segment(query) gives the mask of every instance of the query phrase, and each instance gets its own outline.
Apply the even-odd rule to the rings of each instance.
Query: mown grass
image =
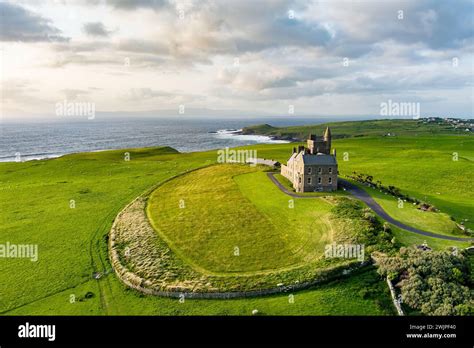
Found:
[[[370,194],[379,205],[391,216],[395,219],[406,224],[423,230],[446,235],[461,234],[462,231],[456,227],[456,225],[447,213],[438,212],[424,211],[419,209],[411,203],[403,201],[399,202],[398,198],[358,183],[352,180],[349,180],[363,189]]]
[[[147,211],[154,227],[176,253],[204,273],[244,273],[256,271],[273,271],[283,268],[299,265],[312,259],[318,259],[324,251],[324,245],[331,242],[332,226],[329,218],[331,205],[326,201],[321,199],[306,201],[289,202],[290,198],[281,192],[261,170],[247,166],[229,164],[208,167],[179,177],[164,184],[154,191],[148,200]]]

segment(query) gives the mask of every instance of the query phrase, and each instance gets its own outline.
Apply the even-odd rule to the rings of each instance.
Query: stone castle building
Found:
[[[318,138],[314,135],[310,134],[307,140],[307,147],[301,146],[297,148],[293,148],[293,153],[286,165],[281,165],[281,174],[292,182],[293,186],[297,192],[328,191],[332,191],[337,189],[338,170],[338,166],[336,158],[336,150],[331,155],[331,133],[328,126],[322,138]]]

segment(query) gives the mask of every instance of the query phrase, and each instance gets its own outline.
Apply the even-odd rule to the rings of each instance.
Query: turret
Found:
[[[323,140],[327,143],[327,148],[329,154],[331,147],[331,132],[329,127],[327,127],[323,136]]]

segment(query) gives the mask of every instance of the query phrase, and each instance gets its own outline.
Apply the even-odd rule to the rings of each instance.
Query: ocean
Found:
[[[3,122],[0,126],[0,162],[6,162],[18,160],[24,161],[58,157],[66,154],[73,153],[125,148],[163,146],[170,146],[181,152],[191,152],[262,143],[283,142],[264,136],[239,135],[234,132],[246,126],[266,123],[276,126],[315,124],[325,122],[329,119],[313,118],[223,118],[204,118],[182,117],[162,118],[104,119],[46,122],[31,121],[27,122]]]

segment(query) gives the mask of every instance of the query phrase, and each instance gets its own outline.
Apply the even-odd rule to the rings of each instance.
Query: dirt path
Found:
[[[399,228],[410,232],[429,237],[447,240],[467,242],[474,241],[474,238],[466,238],[444,235],[443,235],[421,230],[407,225],[391,217],[368,193],[362,189],[341,178],[338,178],[339,183],[352,195],[356,198],[362,201],[380,217],[390,223]],[[275,183],[280,190],[291,197],[308,199],[309,198],[319,198],[312,196],[302,196],[290,191],[279,182],[274,176],[275,172],[268,172],[267,175],[271,181]]]

